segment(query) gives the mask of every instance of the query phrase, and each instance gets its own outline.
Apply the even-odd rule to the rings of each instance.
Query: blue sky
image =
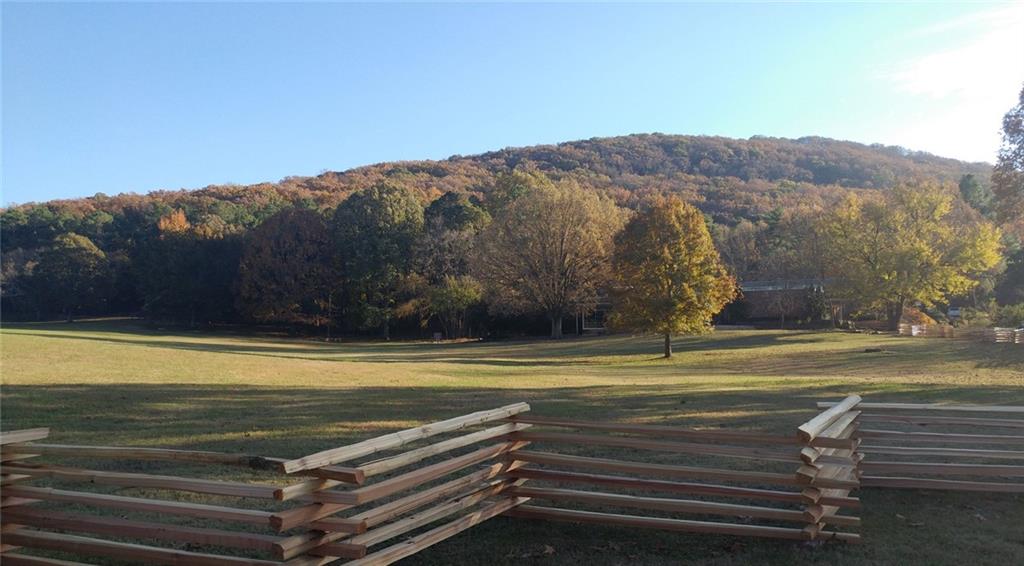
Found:
[[[1001,116],[1013,105],[1024,79],[1024,4],[905,4],[563,5],[145,4],[2,4],[2,197],[4,204],[69,197],[265,181],[392,160],[446,157],[508,147],[641,132],[788,137],[815,135],[899,145],[966,160],[995,160]]]

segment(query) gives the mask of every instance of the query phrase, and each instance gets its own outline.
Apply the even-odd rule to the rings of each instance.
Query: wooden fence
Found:
[[[525,402],[470,414],[293,459],[172,449],[58,445],[47,443],[47,428],[7,432],[0,435],[0,510],[2,562],[7,566],[80,564],[41,556],[39,551],[119,559],[149,564],[242,565],[321,565],[343,560],[355,565],[388,565],[498,515],[677,531],[804,540],[859,541],[859,499],[851,493],[862,486],[1024,492],[1024,471],[1024,465],[1000,462],[1024,460],[1024,407],[950,406],[865,403],[855,395],[834,403],[819,404],[823,412],[785,434],[570,420],[531,415]],[[193,477],[144,473],[163,462],[195,472]],[[226,470],[236,467],[231,480],[205,470]]]
[[[1024,407],[1006,406],[911,404],[886,403],[859,403],[861,428],[855,433],[863,442],[859,448],[863,455],[861,483],[865,487],[907,488],[1016,493],[1024,492]],[[830,403],[819,403],[819,407],[829,407]]]
[[[538,427],[513,435],[522,441],[576,451],[581,447],[625,450],[654,455],[632,460],[574,455],[556,451],[518,450],[506,456],[517,464],[508,476],[531,483],[511,488],[512,494],[548,503],[521,505],[507,513],[514,517],[661,529],[668,530],[801,540],[830,539],[859,542],[859,534],[835,530],[860,525],[859,518],[839,512],[859,507],[859,500],[849,493],[858,487],[856,468],[860,460],[852,433],[856,426],[848,407],[860,400],[856,396],[800,427],[799,434],[774,435],[751,432],[696,430],[676,427],[615,424],[557,419],[521,414],[510,420]],[[683,465],[662,462],[680,453],[705,465]],[[649,515],[653,512],[715,517],[715,520],[695,520]],[[639,510],[647,515],[578,509],[579,505],[605,508]],[[614,492],[577,489],[597,486]],[[552,432],[538,429],[570,429],[576,432]],[[700,497],[683,499],[663,495],[668,494]]]
[[[930,325],[899,324],[899,335],[907,336],[933,338],[946,338],[987,342],[1014,344],[1024,344],[1024,329],[1005,328],[1001,327],[989,328],[967,327],[955,327],[946,324]]]
[[[528,429],[528,424],[494,422],[530,409],[522,403],[438,422],[292,460],[210,452],[138,448],[57,445],[39,442],[48,436],[47,428],[9,432],[1,436],[3,468],[0,472],[3,533],[2,561],[6,566],[76,564],[29,555],[20,549],[56,551],[81,556],[107,557],[148,564],[231,565],[319,565],[349,558],[349,564],[389,564],[524,503],[525,497],[496,497],[519,481],[502,475],[515,465],[502,457],[526,444],[508,435]],[[190,465],[239,466],[252,469],[255,476],[269,476],[258,482],[221,480],[73,467],[37,463],[51,458],[106,459],[123,468],[141,461],[168,461]],[[458,436],[381,458],[382,454],[433,436],[459,432]],[[383,544],[452,515],[457,518],[397,544]],[[232,500],[231,506],[196,502],[187,493]],[[114,494],[91,490],[91,486],[111,486],[132,494]],[[139,544],[136,539],[176,544],[187,549]],[[59,483],[60,487],[30,485],[36,480]],[[467,433],[468,428],[487,423],[497,425]],[[86,513],[67,513],[66,508],[85,509]],[[116,515],[96,514],[99,509],[113,510]],[[375,458],[356,465],[351,462],[369,457]],[[453,451],[470,450],[453,457]]]

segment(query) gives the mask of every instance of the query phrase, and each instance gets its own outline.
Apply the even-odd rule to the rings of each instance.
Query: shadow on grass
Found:
[[[658,376],[696,370],[707,373],[792,377],[814,375],[863,375],[868,377],[884,368],[883,373],[890,376],[904,373],[924,375],[933,367],[942,372],[947,363],[962,363],[967,369],[1018,369],[1024,386],[1024,346],[981,343],[946,340],[862,336],[863,341],[882,341],[883,352],[865,352],[861,341],[840,333],[776,331],[726,331],[698,337],[679,337],[673,343],[677,358],[660,364],[660,339],[652,337],[615,336],[570,338],[562,340],[504,341],[436,344],[425,342],[354,342],[326,343],[238,334],[198,333],[139,334],[137,324],[102,322],[5,327],[4,334],[45,339],[94,342],[148,348],[294,360],[396,364],[439,363],[498,368],[610,366],[630,377]],[[121,332],[135,338],[124,338],[112,335]],[[694,358],[704,352],[711,358]],[[40,333],[42,328],[55,333]]]
[[[53,442],[153,444],[284,456],[295,456],[427,422],[520,401],[530,402],[535,414],[607,421],[663,423],[702,428],[738,428],[771,432],[789,432],[816,413],[815,401],[839,399],[854,391],[873,401],[904,402],[949,402],[1024,403],[1024,390],[1011,387],[943,387],[883,384],[863,386],[852,392],[849,385],[777,385],[768,390],[750,389],[705,390],[682,383],[651,386],[598,386],[527,389],[414,387],[309,388],[123,384],[109,385],[4,386],[2,425],[5,430],[51,426]]]

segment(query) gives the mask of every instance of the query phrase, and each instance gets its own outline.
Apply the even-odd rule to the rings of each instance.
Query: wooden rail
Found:
[[[986,491],[996,493],[1024,493],[1024,463],[1024,434],[1024,406],[987,405],[898,403],[860,403],[863,414],[858,419],[873,428],[863,428],[856,434],[865,441],[860,448],[864,455],[862,483],[865,487],[973,491]],[[818,403],[821,408],[831,407],[833,403]]]
[[[46,442],[49,429],[0,432],[0,494],[3,564],[65,566],[76,563],[23,553],[19,549],[118,559],[149,564],[250,565],[390,564],[499,515],[523,518],[775,539],[858,541],[860,499],[852,492],[862,487],[1024,493],[1024,407],[1002,406],[870,403],[855,395],[819,405],[821,412],[787,434],[582,421],[531,415],[522,403],[454,418],[291,459],[194,450],[66,445]],[[110,469],[131,461],[246,468],[243,482]],[[205,504],[182,494],[213,495],[236,503]],[[83,468],[60,463],[67,458]]]
[[[530,424],[495,422],[530,410],[524,402],[406,430],[292,459],[193,450],[48,444],[48,429],[0,432],[0,481],[4,545],[0,550],[4,564],[73,564],[18,552],[22,548],[119,559],[149,564],[250,565],[290,564],[313,565],[353,559],[359,564],[388,564],[528,501],[508,491],[526,481],[503,475],[517,466],[503,457],[529,443],[512,435],[528,431]],[[196,465],[245,467],[264,480],[232,481],[110,470],[110,465],[134,460]],[[236,498],[238,505],[212,505],[172,499],[182,492]],[[385,543],[447,518],[449,522],[409,541],[386,547]],[[103,470],[55,464],[54,460],[107,461]],[[203,519],[202,526],[185,526],[167,520],[176,517]],[[102,491],[103,486],[145,490],[141,493],[113,494]],[[456,435],[425,446],[410,446],[422,440],[447,434]],[[74,505],[75,514],[55,508],[54,504]],[[167,544],[189,543],[189,551],[171,548]],[[117,511],[116,517],[99,513],[104,509]]]
[[[694,532],[800,540],[829,539],[857,542],[859,534],[835,531],[835,527],[859,526],[859,518],[838,513],[840,509],[858,508],[860,502],[849,492],[859,486],[855,472],[861,459],[852,435],[860,397],[853,396],[785,435],[743,431],[702,430],[661,425],[634,425],[561,419],[525,414],[509,418],[511,422],[533,424],[531,431],[513,433],[511,437],[543,446],[545,450],[515,450],[506,457],[521,465],[510,471],[508,476],[531,483],[510,488],[512,494],[533,499],[508,514],[525,519],[541,519]],[[565,446],[626,449],[660,454],[659,463],[559,453]],[[713,521],[658,517],[647,513],[664,513],[719,517]],[[644,515],[605,512],[607,508],[630,510]],[[666,457],[684,459],[679,463],[663,463]],[[702,496],[700,500],[677,497],[682,494]],[[576,432],[538,430],[539,429],[571,429]],[[728,498],[722,503],[709,498]],[[651,496],[651,492],[674,496]],[[749,524],[751,519],[765,524]]]

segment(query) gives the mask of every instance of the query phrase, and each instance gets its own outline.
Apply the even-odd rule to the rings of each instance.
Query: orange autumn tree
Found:
[[[610,320],[613,327],[642,332],[656,332],[664,336],[664,354],[667,359],[672,356],[671,338],[672,334],[697,334],[709,331],[712,317],[737,296],[736,280],[727,271],[720,259],[702,215],[698,209],[674,197],[657,201],[653,206],[633,218],[616,238],[613,262],[615,285],[613,292],[615,308]]]

